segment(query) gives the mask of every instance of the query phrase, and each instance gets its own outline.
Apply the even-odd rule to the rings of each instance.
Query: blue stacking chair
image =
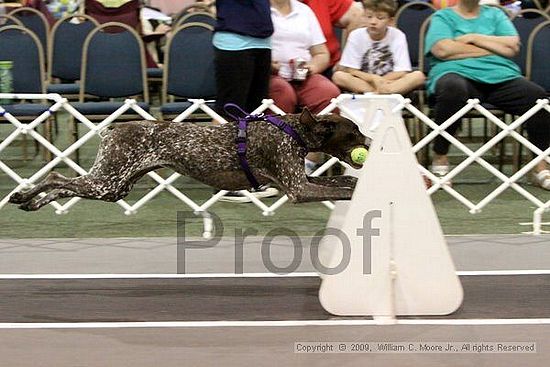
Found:
[[[22,22],[18,19],[8,14],[0,14],[0,27],[11,25],[15,25],[24,26]]]
[[[401,7],[396,14],[395,18],[396,26],[406,34],[407,38],[409,53],[413,69],[417,69],[419,64],[419,57],[423,57],[419,53],[421,28],[426,19],[430,17],[435,11],[435,7],[430,3],[415,1],[406,4]]]
[[[548,46],[550,43],[550,20],[541,23],[532,30],[527,43],[526,68],[526,78],[536,83],[545,89],[547,97],[550,98],[550,74],[548,71],[548,61],[550,58],[550,50]],[[516,156],[514,161],[516,168],[520,168],[523,155],[523,144],[517,144],[517,149],[515,149]]]
[[[527,78],[541,86],[546,90],[548,96],[550,97],[550,74],[548,70],[548,61],[550,58],[550,49],[548,46],[550,43],[550,21],[545,21],[533,29],[528,41],[527,52],[526,75]]]
[[[48,40],[49,28],[49,24],[45,16],[39,11],[33,8],[27,7],[18,7],[9,14],[22,22],[24,26],[34,32],[37,36],[40,41],[43,51],[45,56],[47,52]]]
[[[82,60],[82,50],[84,42],[89,33],[99,24],[96,20],[89,16],[85,15],[69,15],[56,22],[52,28],[48,50],[48,76],[49,84],[47,88],[48,92],[60,94],[69,99],[78,99],[80,88],[79,84]],[[58,79],[59,83],[54,83],[54,79]]]
[[[138,105],[145,110],[149,111],[149,97],[147,83],[144,47],[140,37],[134,29],[124,24],[116,22],[108,22],[93,29],[87,37],[84,43],[82,54],[81,78],[79,96],[79,103],[74,103],[75,108],[92,120],[101,120],[110,115],[123,105],[123,98],[139,98]],[[129,109],[120,119],[135,119],[137,113]],[[86,95],[101,99],[101,101],[86,101]]]
[[[188,23],[177,29],[169,41],[167,47],[164,69],[161,112],[164,118],[177,116],[192,104],[187,99],[191,98],[211,100],[216,97],[216,86],[214,62],[214,49],[212,43],[213,27],[209,25],[200,23]],[[214,102],[208,102],[209,107],[214,107]]]
[[[216,4],[207,5],[206,3],[200,2],[195,2],[186,6],[177,13],[177,15],[173,17],[174,21],[174,24],[178,22],[182,17],[188,14],[195,12],[207,12],[212,13],[212,7]]]
[[[71,104],[91,121],[101,121],[108,117],[123,105],[126,98],[133,98],[138,100],[137,104],[145,111],[149,111],[149,98],[146,71],[145,51],[141,38],[133,28],[122,23],[114,22],[108,22],[94,28],[85,39],[82,51],[82,61],[80,77],[79,101]],[[140,115],[131,108],[116,119],[115,122],[142,119]],[[75,140],[79,137],[78,124],[73,124],[73,133]],[[79,162],[79,151],[76,150],[76,161]]]
[[[431,20],[432,16],[430,14],[423,22],[420,28],[419,35],[419,39],[418,64],[418,69],[424,73],[427,76],[430,70],[429,60],[427,58],[425,54],[425,39]]]
[[[188,13],[184,15],[176,21],[175,28],[178,28],[183,25],[189,23],[202,23],[214,26],[216,22],[216,17],[212,13],[204,11],[200,11],[198,12],[194,12]]]
[[[0,60],[5,60],[13,62],[12,72],[14,93],[45,93],[45,88],[44,84],[45,78],[43,50],[39,40],[35,34],[30,30],[24,27],[15,25],[11,25],[0,28]],[[34,118],[49,108],[48,106],[32,103],[14,103],[2,107],[15,116],[21,117],[26,116]]]
[[[18,93],[22,94],[31,93],[36,93],[41,94],[45,93],[45,76],[43,50],[39,39],[32,31],[24,27],[16,25],[11,25],[0,28],[0,60],[12,61],[13,93]],[[5,111],[16,117],[20,122],[27,122],[31,121],[49,109],[50,105],[40,102],[34,103],[30,101],[20,100],[12,100],[6,105],[2,105]],[[26,146],[24,146],[24,159],[27,159],[27,153]],[[0,122],[3,123],[7,122],[3,116],[0,116]],[[47,138],[50,130],[46,129]]]
[[[426,75],[428,70],[422,70],[425,65],[423,51],[422,53],[424,32],[428,24],[428,20],[435,11],[435,7],[430,3],[419,1],[415,1],[407,3],[400,7],[395,16],[396,27],[406,34],[409,55],[411,62],[412,70],[424,71]],[[423,127],[417,128],[417,124],[413,116],[406,112],[403,117],[407,120],[412,120],[413,133],[415,140],[420,139],[420,136],[424,134]],[[419,90],[414,92],[418,100],[417,106],[421,109],[426,109],[426,99],[424,90]]]
[[[526,73],[527,45],[531,33],[537,26],[545,21],[550,20],[550,15],[547,14],[539,10],[533,9],[523,9],[517,16],[512,19],[514,25],[518,32],[521,43],[521,47],[519,52],[513,59],[520,67],[523,75],[527,74]]]

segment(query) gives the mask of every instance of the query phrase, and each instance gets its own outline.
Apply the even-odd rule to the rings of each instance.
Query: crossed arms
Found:
[[[466,34],[453,39],[444,39],[435,43],[430,52],[436,57],[442,60],[452,60],[493,55],[498,55],[510,58],[516,55],[519,50],[519,36],[495,36],[479,34]]]

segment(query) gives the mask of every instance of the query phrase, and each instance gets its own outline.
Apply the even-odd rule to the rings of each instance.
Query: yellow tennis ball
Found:
[[[353,162],[359,164],[363,164],[365,161],[368,155],[368,150],[362,147],[358,147],[360,148],[356,148],[351,151],[351,158]]]

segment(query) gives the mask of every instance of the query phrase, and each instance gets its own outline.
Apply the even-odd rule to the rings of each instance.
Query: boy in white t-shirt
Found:
[[[343,90],[358,93],[373,92],[385,94],[395,93],[400,94],[405,94],[424,85],[425,77],[421,71],[412,71],[407,42],[405,34],[398,29],[391,26],[397,7],[395,0],[366,0],[364,3],[367,26],[353,31],[349,34],[340,62],[331,80]]]

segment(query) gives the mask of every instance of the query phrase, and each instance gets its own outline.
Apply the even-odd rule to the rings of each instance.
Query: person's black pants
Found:
[[[534,106],[537,100],[546,98],[546,94],[543,88],[532,82],[522,77],[496,84],[486,84],[473,81],[453,73],[442,76],[437,82],[432,101],[435,103],[435,122],[439,124],[443,123],[465,105],[468,99],[477,98],[483,103],[488,103],[508,113],[515,115],[521,115]],[[541,150],[547,149],[550,143],[550,115],[547,111],[541,110],[524,123],[530,141]],[[439,134],[434,140],[434,152],[441,155],[447,154],[451,143]],[[460,119],[445,130],[454,136],[461,124]]]
[[[226,103],[234,103],[238,105],[248,113],[260,106],[263,99],[268,97],[269,91],[269,84],[271,73],[271,49],[250,49],[238,51],[228,51],[215,48],[215,69],[217,88],[216,112],[225,117],[228,117],[224,112],[223,108]]]

